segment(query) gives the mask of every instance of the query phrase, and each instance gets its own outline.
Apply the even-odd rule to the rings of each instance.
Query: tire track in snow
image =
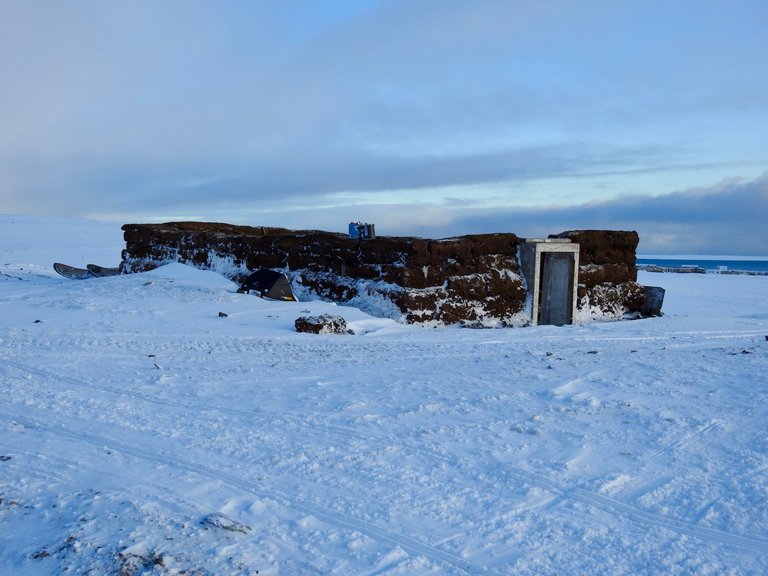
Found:
[[[755,551],[764,554],[768,553],[768,540],[730,533],[680,520],[651,512],[619,500],[591,491],[580,488],[566,488],[557,483],[543,476],[528,472],[513,471],[505,469],[499,471],[501,474],[538,487],[568,499],[586,504],[610,513],[611,515],[624,517],[632,521],[673,531],[677,533],[707,541]],[[487,462],[488,466],[498,468],[498,462]]]
[[[341,438],[343,445],[351,439],[356,439],[384,445],[397,444],[398,447],[444,462],[454,462],[449,456],[427,448],[402,443],[402,437],[395,438],[368,433],[362,433],[354,427],[317,422],[313,419],[310,424],[303,418],[298,418],[282,413],[263,410],[252,411],[220,406],[207,403],[205,413],[217,412],[223,415],[250,420],[261,419],[272,426],[283,424],[316,432],[321,432]],[[43,377],[56,382],[64,382],[77,388],[93,390],[118,397],[146,402],[157,406],[197,411],[199,407],[198,403],[170,400],[134,391],[126,391],[84,382],[80,380],[11,360],[0,359],[0,364],[5,364],[22,371]],[[201,414],[197,413],[196,417],[200,420]]]
[[[579,488],[568,488],[543,476],[532,473],[500,469],[498,461],[491,460],[483,463],[490,470],[498,470],[501,475],[544,489],[558,497],[583,503],[632,521],[666,529],[689,536],[716,543],[723,543],[768,554],[768,540],[730,533],[657,514],[616,499],[594,492]],[[458,458],[406,442],[399,438],[371,433],[362,433],[349,427],[315,423],[310,424],[284,414],[265,412],[251,412],[209,405],[209,410],[240,418],[273,417],[280,423],[303,428],[316,432],[320,431],[339,436],[343,440],[354,438],[376,444],[396,444],[399,448],[414,452],[420,455],[454,465],[454,469],[467,475],[481,463],[473,459]],[[110,394],[144,401],[167,407],[191,409],[196,405],[179,402],[172,402],[133,392],[129,393],[84,383],[74,379],[12,361],[2,360],[8,365],[59,381],[65,381],[76,386],[98,390]],[[650,457],[656,457],[720,426],[722,422],[715,420],[700,429],[655,453]],[[337,512],[327,511],[331,518],[337,515],[341,526],[353,527],[356,522],[365,522]],[[472,474],[473,482],[485,483],[490,489],[499,490],[491,481],[477,478]],[[195,464],[180,460],[176,463],[181,467],[195,471]],[[323,518],[322,508],[315,514],[311,505],[305,503],[307,512]],[[123,451],[142,457],[136,449],[128,447]],[[234,485],[248,481],[232,475]],[[282,494],[280,498],[289,505],[292,501],[289,496]],[[165,456],[155,453],[153,460],[161,461]],[[376,533],[361,527],[356,529],[367,534]],[[376,527],[384,535],[389,534],[384,528]],[[381,537],[386,541],[395,542],[391,537]],[[203,470],[200,475],[212,477]],[[223,473],[222,481],[226,481],[227,473]],[[80,438],[73,431],[70,436]],[[299,502],[294,508],[302,509]],[[248,484],[253,490],[256,484]],[[445,552],[454,559],[459,558]]]
[[[360,532],[375,540],[397,546],[417,556],[424,556],[436,564],[448,564],[468,574],[484,574],[493,576],[501,574],[484,566],[476,565],[457,555],[434,546],[402,533],[394,532],[376,524],[339,511],[335,511],[303,500],[287,492],[273,488],[266,488],[262,485],[235,474],[199,464],[164,452],[158,452],[122,443],[106,436],[96,436],[83,434],[60,425],[54,425],[29,418],[0,412],[0,419],[16,423],[33,430],[37,430],[68,438],[78,443],[83,442],[97,448],[107,446],[121,453],[162,465],[171,465],[179,469],[221,482],[249,493],[271,498],[287,507],[315,517],[335,527]]]
[[[706,424],[693,432],[685,435],[681,438],[650,455],[649,458],[657,458],[666,453],[689,442],[694,439],[700,436],[710,432],[718,428],[722,425],[721,421],[715,419]]]

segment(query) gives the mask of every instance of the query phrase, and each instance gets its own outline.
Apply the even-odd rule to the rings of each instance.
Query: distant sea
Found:
[[[751,259],[747,258],[729,259],[726,257],[721,258],[697,256],[645,256],[643,257],[637,256],[637,266],[649,265],[653,265],[665,268],[672,268],[695,267],[703,269],[709,272],[729,271],[758,272],[768,275],[768,258]]]

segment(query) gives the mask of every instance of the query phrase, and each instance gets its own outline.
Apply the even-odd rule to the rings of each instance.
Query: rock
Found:
[[[296,319],[295,326],[297,332],[320,334],[342,334],[353,333],[348,328],[345,319],[339,316],[325,314],[318,316],[303,316]]]
[[[662,309],[665,292],[664,288],[652,286],[644,286],[644,300],[641,312],[642,315],[647,317],[652,316],[662,316],[661,308]]]

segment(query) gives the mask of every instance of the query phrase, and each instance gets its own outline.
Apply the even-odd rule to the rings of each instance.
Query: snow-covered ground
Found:
[[[576,575],[581,574],[764,574],[768,566],[768,277],[640,273],[640,282],[667,288],[664,318],[573,326],[485,330],[410,327],[323,302],[278,303],[235,293],[235,286],[219,275],[174,264],[150,273],[71,282],[55,275],[51,263],[117,265],[123,244],[120,224],[0,215],[0,574],[285,574],[387,575],[452,574]],[[293,321],[307,312],[343,314],[355,335],[307,335],[294,332]]]

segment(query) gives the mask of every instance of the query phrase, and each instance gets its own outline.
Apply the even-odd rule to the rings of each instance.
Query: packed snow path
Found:
[[[768,384],[768,277],[642,274],[641,281],[666,287],[665,317],[644,321],[501,330],[429,329],[400,325],[322,302],[278,303],[240,294],[222,277],[175,264],[151,273],[76,282],[56,277],[49,265],[56,259],[79,265],[120,252],[119,225],[60,221],[46,223],[52,238],[39,235],[38,220],[4,216],[0,242],[0,565],[1,574],[623,574],[756,574],[768,571]],[[355,335],[297,335],[292,322],[305,312],[343,314]]]

